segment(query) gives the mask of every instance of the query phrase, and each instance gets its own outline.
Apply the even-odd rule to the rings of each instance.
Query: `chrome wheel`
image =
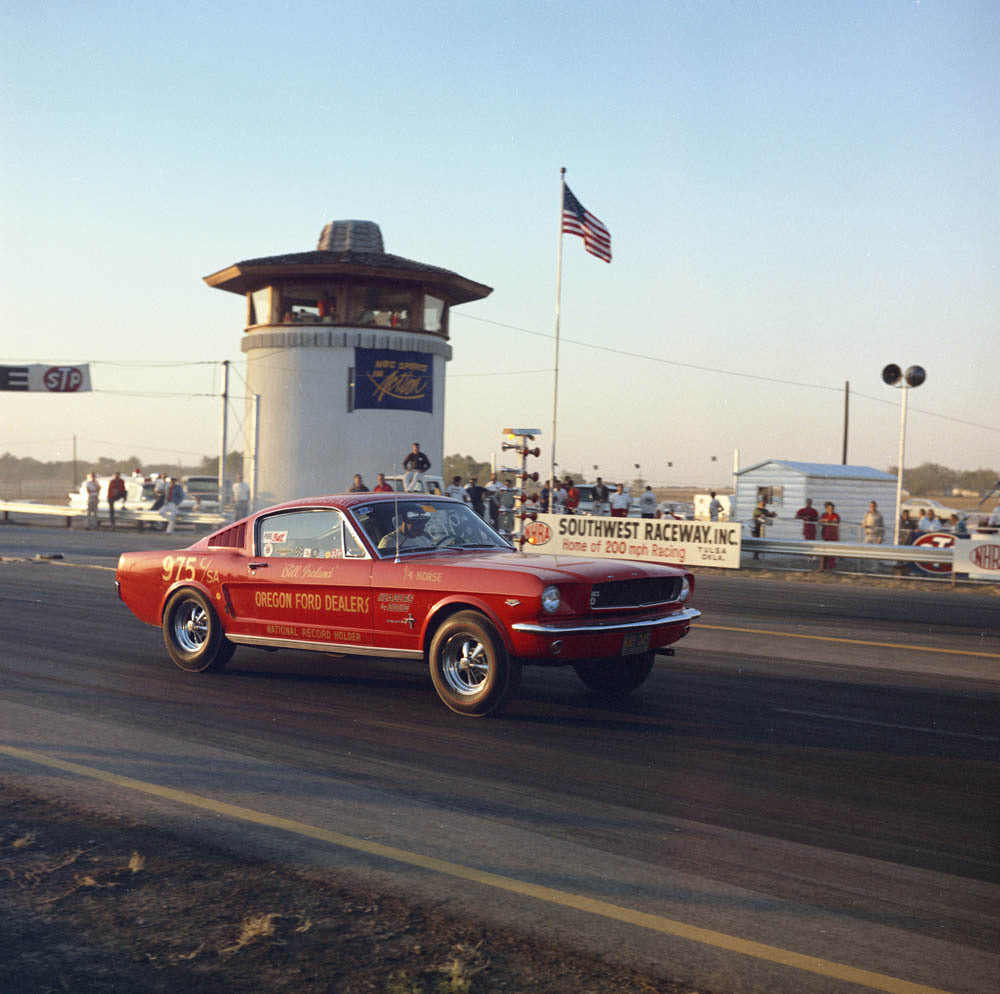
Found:
[[[520,682],[521,665],[518,660],[510,658],[500,634],[487,617],[476,611],[462,611],[445,620],[437,630],[430,645],[429,660],[432,681],[441,700],[452,710],[460,714],[480,716],[490,714],[502,708],[516,691]]]
[[[194,653],[200,650],[207,640],[209,632],[208,616],[201,605],[193,601],[185,601],[175,613],[173,620],[174,636],[180,648],[185,652]]]
[[[197,589],[183,589],[175,592],[168,601],[164,610],[162,625],[164,641],[168,653],[177,666],[188,672],[203,672],[221,669],[231,657],[236,646],[226,638],[218,616],[205,595]]]
[[[450,690],[458,694],[468,696],[479,692],[489,675],[490,663],[486,648],[478,639],[466,634],[459,633],[449,638],[442,648],[441,675]]]

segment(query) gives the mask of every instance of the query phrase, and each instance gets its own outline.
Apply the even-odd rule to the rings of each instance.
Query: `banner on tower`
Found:
[[[353,409],[411,410],[430,413],[433,409],[433,357],[425,353],[360,348],[356,348]]]
[[[67,393],[89,392],[92,388],[89,368],[89,364],[64,365],[29,364],[27,365],[0,365],[0,391]]]

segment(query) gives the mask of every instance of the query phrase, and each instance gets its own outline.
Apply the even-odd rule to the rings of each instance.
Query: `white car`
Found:
[[[952,514],[957,514],[962,518],[963,512],[956,508],[947,506],[938,500],[930,498],[911,498],[901,504],[900,511],[909,510],[911,518],[919,519],[921,509],[929,510],[933,509],[937,518],[943,523],[948,522]]]

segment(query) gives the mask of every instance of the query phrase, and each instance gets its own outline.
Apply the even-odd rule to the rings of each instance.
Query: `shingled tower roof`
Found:
[[[316,250],[244,260],[203,278],[208,285],[242,295],[287,277],[322,278],[339,277],[366,278],[398,284],[416,283],[438,288],[453,305],[484,298],[492,292],[492,288],[468,279],[450,270],[385,253],[380,229],[373,221],[333,221],[323,228]]]

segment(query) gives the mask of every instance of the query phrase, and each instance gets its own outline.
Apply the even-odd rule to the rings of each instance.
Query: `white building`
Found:
[[[247,448],[243,473],[256,494],[256,505],[347,490],[357,472],[371,489],[378,473],[402,472],[402,463],[415,441],[430,458],[433,472],[440,473],[443,459],[445,365],[452,355],[448,332],[450,307],[486,297],[493,289],[444,269],[385,253],[379,226],[369,221],[336,221],[323,228],[317,250],[245,260],[204,278],[207,284],[245,297],[246,323],[241,349],[247,356]]]
[[[778,539],[802,538],[802,522],[794,517],[809,497],[821,516],[826,501],[832,501],[841,519],[840,541],[861,542],[861,522],[871,500],[876,501],[885,521],[886,539],[891,544],[895,511],[896,476],[870,467],[777,460],[768,460],[742,470],[736,474],[734,519],[743,522],[748,535],[754,507],[762,496],[767,502],[768,509],[778,515],[766,529],[766,537]]]

